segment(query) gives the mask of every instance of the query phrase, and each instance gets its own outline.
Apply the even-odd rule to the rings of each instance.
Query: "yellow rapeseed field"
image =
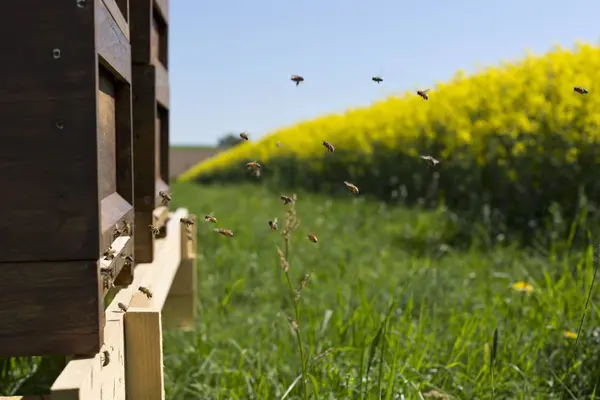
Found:
[[[586,44],[578,44],[574,50],[556,48],[542,57],[527,56],[521,61],[486,69],[469,77],[459,73],[449,82],[432,86],[428,102],[413,93],[380,101],[368,107],[352,109],[343,114],[326,116],[276,131],[260,140],[246,142],[201,163],[184,174],[180,179],[204,182],[262,180],[276,184],[332,193],[347,193],[344,180],[359,186],[361,194],[385,200],[436,206],[441,202],[450,209],[475,213],[476,220],[483,215],[487,225],[502,231],[505,223],[529,232],[551,212],[560,213],[565,220],[590,210],[589,218],[600,218],[600,188],[600,49]],[[244,165],[257,160],[261,165],[261,177],[252,176]],[[430,155],[441,162],[431,167],[419,155]],[[335,146],[335,153],[328,153],[321,141],[326,140]],[[574,86],[588,89],[588,94],[576,93]],[[592,202],[592,206],[583,211],[582,205]]]
[[[321,141],[325,139],[334,144],[338,150],[351,150],[364,158],[372,155],[374,143],[383,143],[388,149],[417,156],[416,142],[423,141],[439,144],[440,153],[435,155],[442,160],[452,155],[461,154],[465,148],[478,164],[485,165],[491,136],[507,136],[513,139],[510,151],[514,157],[532,149],[541,154],[550,151],[557,161],[570,163],[576,161],[582,142],[597,142],[600,137],[600,97],[594,92],[600,81],[600,50],[590,45],[578,44],[575,51],[557,48],[542,57],[528,56],[520,62],[487,69],[470,77],[458,72],[452,81],[432,87],[429,101],[425,101],[411,92],[400,98],[390,98],[367,107],[350,110],[341,115],[332,115],[301,123],[275,132],[260,140],[244,143],[203,162],[183,174],[180,179],[189,180],[221,170],[240,168],[246,162],[253,160],[266,164],[275,159],[292,155],[300,160],[325,156]],[[536,138],[548,132],[563,134],[566,143],[554,149],[544,149]],[[572,91],[574,86],[585,87],[591,92],[584,97]],[[498,152],[508,158],[506,147],[501,147]],[[524,140],[515,140],[524,135]]]

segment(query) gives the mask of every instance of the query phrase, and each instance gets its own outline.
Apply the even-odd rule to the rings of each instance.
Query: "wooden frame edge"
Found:
[[[150,324],[154,340],[144,342],[155,346],[158,342],[157,335],[163,335],[157,329],[157,319],[160,315],[174,279],[180,266],[182,253],[180,219],[188,215],[187,209],[181,208],[171,214],[167,227],[170,233],[166,238],[157,240],[155,261],[148,264],[137,264],[133,283],[128,287],[120,290],[106,309],[106,324],[104,330],[104,343],[100,352],[93,357],[76,359],[71,360],[51,387],[52,400],[101,400],[102,393],[111,392],[117,398],[125,398],[125,393],[134,390],[131,385],[146,385],[145,381],[135,383],[135,379],[127,380],[125,368],[127,349],[127,334],[128,328],[130,333],[138,331],[137,327],[142,323],[147,331]],[[153,315],[151,324],[142,318],[137,316],[125,317],[125,313],[119,308],[119,303],[129,307],[127,313],[149,313]],[[151,357],[154,373],[162,374],[162,363],[159,370],[156,363],[162,359],[162,347],[158,358],[155,348]],[[139,286],[146,286],[154,293],[151,300],[138,290]],[[109,351],[110,362],[104,366],[104,351]],[[164,399],[164,393],[157,393],[157,398]]]

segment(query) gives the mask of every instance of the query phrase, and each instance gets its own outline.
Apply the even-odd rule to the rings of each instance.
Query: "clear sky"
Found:
[[[296,122],[332,112],[341,112],[351,106],[367,105],[375,100],[410,89],[429,86],[452,77],[456,70],[472,71],[479,65],[493,65],[502,60],[513,60],[523,56],[528,49],[535,53],[543,53],[557,43],[570,48],[577,40],[598,43],[600,36],[600,0],[243,0],[170,0],[170,24],[171,144],[216,144],[218,138],[225,133],[247,131],[255,138]],[[297,88],[289,79],[291,74],[301,74],[307,80]],[[385,81],[379,86],[370,80],[373,75],[381,75]]]

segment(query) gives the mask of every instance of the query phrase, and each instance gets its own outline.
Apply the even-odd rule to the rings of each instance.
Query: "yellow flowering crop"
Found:
[[[283,182],[318,190],[326,190],[345,180],[355,182],[365,192],[384,199],[395,198],[401,191],[410,199],[416,200],[432,196],[431,185],[435,186],[449,206],[471,209],[487,204],[524,227],[533,215],[537,216],[555,201],[568,209],[574,204],[582,186],[587,192],[600,192],[600,127],[600,50],[593,46],[579,43],[573,51],[557,48],[542,57],[527,56],[519,62],[483,70],[468,78],[459,72],[451,81],[432,87],[427,102],[412,92],[375,103],[369,107],[351,109],[343,114],[330,115],[284,128],[256,141],[246,142],[201,163],[182,175],[180,180],[248,179],[244,164],[255,159],[264,166],[262,178],[275,177]],[[438,181],[431,183],[431,170],[419,159],[418,155],[430,155],[440,160]],[[321,140],[326,140],[336,147],[335,153],[327,154]],[[590,94],[581,95],[573,91],[575,85],[586,88]]]

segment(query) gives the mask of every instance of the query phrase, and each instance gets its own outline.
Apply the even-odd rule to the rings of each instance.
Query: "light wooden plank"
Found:
[[[139,286],[157,287],[159,301],[147,303],[148,311],[160,312],[181,260],[181,241],[180,218],[187,216],[187,209],[179,209],[170,215],[170,220],[167,224],[169,234],[166,238],[157,240],[155,259],[154,263],[138,264],[135,269],[135,276],[132,285],[119,291],[106,309],[106,324],[104,330],[105,343],[100,352],[92,358],[78,359],[71,360],[51,387],[52,400],[100,400],[109,398],[113,400],[125,399],[126,386],[125,357],[126,353],[124,312],[118,307],[118,302],[130,307],[135,307],[134,300],[141,301],[143,295],[137,290]],[[110,354],[110,363],[103,367],[101,358],[103,350],[108,350]]]
[[[194,221],[194,224],[189,228],[181,223],[181,263],[172,284],[166,301],[163,308],[163,321],[166,329],[190,330],[194,329],[197,310],[196,306],[197,296],[197,263],[196,259],[197,245],[198,218],[195,214],[187,216]]]
[[[126,368],[127,399],[160,400],[165,399],[164,386],[161,311],[136,308],[130,308],[125,315],[125,336],[127,363]]]

